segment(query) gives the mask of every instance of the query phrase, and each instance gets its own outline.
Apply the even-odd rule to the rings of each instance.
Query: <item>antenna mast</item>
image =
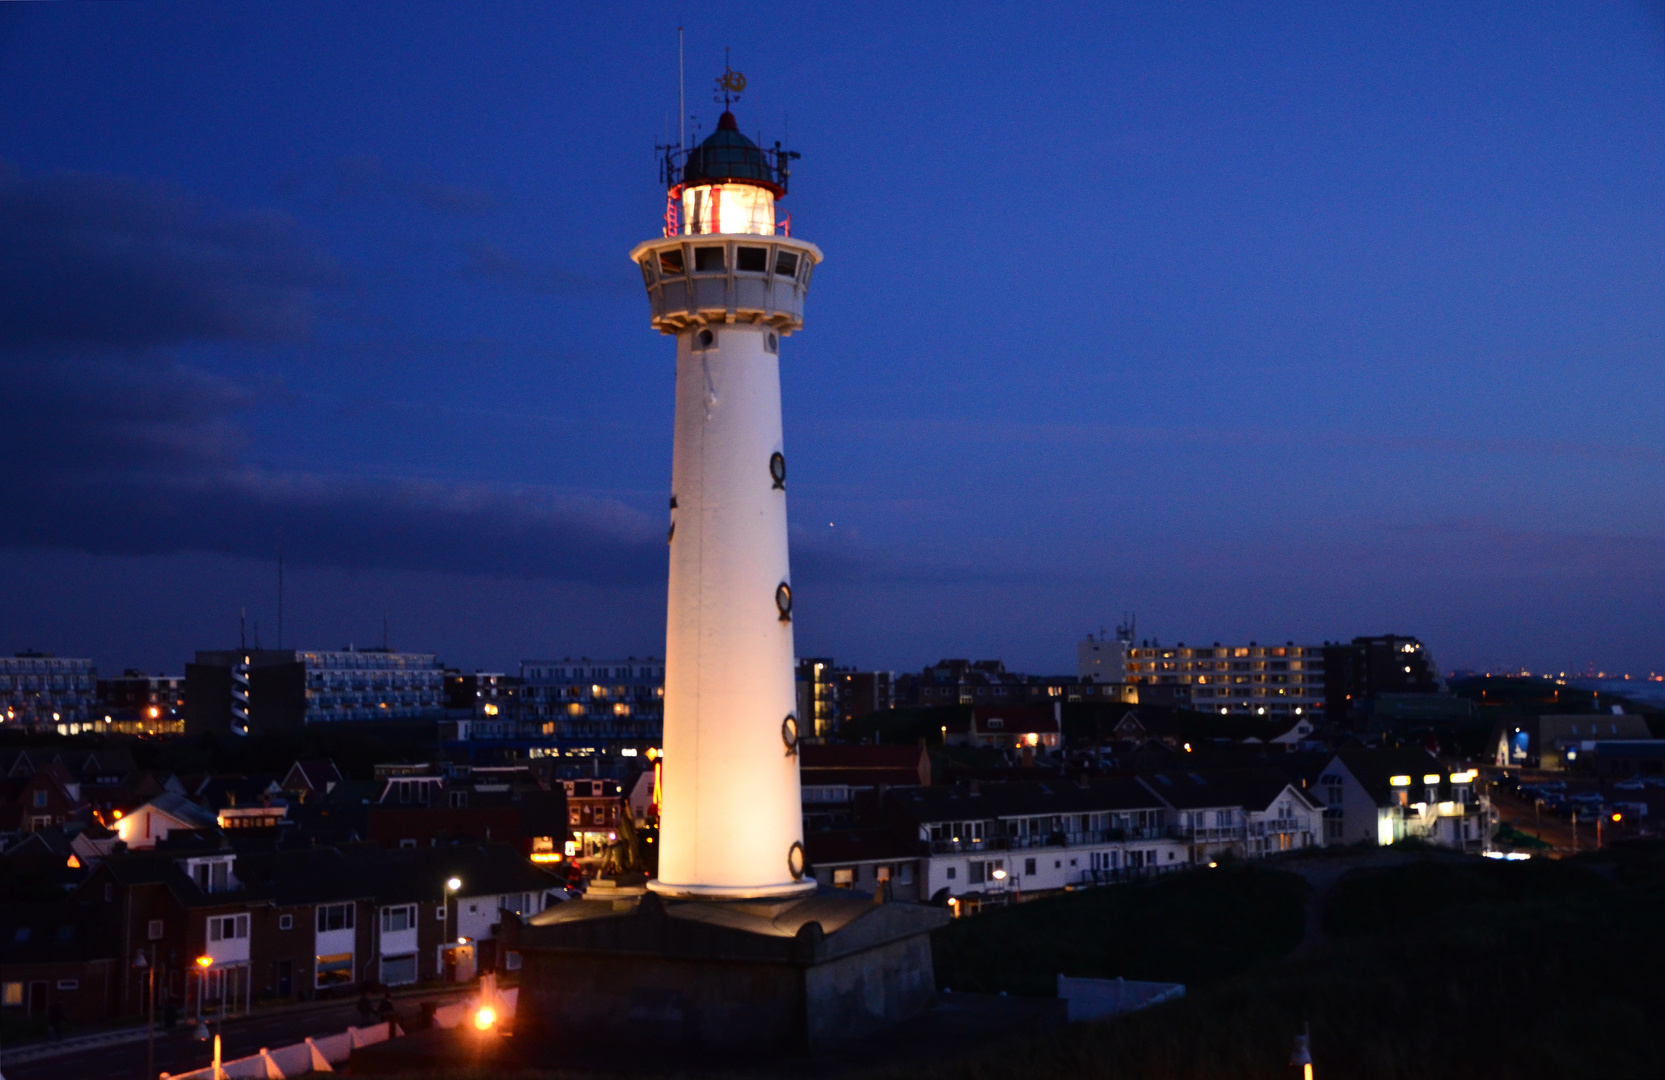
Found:
[[[686,148],[685,72],[684,61],[684,35],[683,28],[678,26],[679,54],[679,136],[678,149]]]

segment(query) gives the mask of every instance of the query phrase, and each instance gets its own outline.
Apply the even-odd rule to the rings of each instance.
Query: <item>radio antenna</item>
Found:
[[[679,138],[678,149],[685,149],[687,145],[686,138],[685,78],[684,55],[684,33],[683,28],[679,26],[678,31],[679,65]]]

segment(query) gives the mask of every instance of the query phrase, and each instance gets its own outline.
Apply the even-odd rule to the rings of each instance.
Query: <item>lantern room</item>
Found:
[[[777,231],[775,203],[786,195],[790,161],[799,155],[782,149],[778,143],[771,149],[762,149],[740,131],[734,113],[725,109],[718,121],[717,130],[683,156],[674,150],[667,152],[663,169],[668,188],[666,236],[715,234],[772,235]],[[789,218],[780,224],[789,236]]]

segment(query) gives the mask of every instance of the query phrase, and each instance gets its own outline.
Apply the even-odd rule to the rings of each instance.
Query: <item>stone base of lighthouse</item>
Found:
[[[551,1061],[559,1060],[563,1048],[609,1041],[628,1054],[761,1056],[818,1054],[917,1015],[936,998],[929,933],[950,918],[944,908],[881,901],[845,890],[823,889],[809,896],[757,901],[676,900],[634,889],[614,898],[595,888],[586,899],[557,905],[523,923],[505,913],[505,945],[523,958],[514,1034],[534,1061],[544,1046]]]

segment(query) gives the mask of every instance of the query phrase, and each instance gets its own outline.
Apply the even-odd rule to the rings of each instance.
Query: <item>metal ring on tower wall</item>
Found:
[[[793,756],[797,754],[799,734],[795,715],[788,713],[783,721],[781,729],[782,737],[786,747],[786,756]]]
[[[784,455],[777,451],[771,455],[769,462],[769,471],[773,481],[773,488],[784,490],[784,483],[786,476],[786,466]]]
[[[798,841],[794,841],[788,853],[788,868],[795,880],[803,880],[805,869],[805,856],[802,844]]]
[[[777,588],[775,595],[775,600],[779,614],[780,622],[791,622],[792,596],[789,584],[782,582]]]

